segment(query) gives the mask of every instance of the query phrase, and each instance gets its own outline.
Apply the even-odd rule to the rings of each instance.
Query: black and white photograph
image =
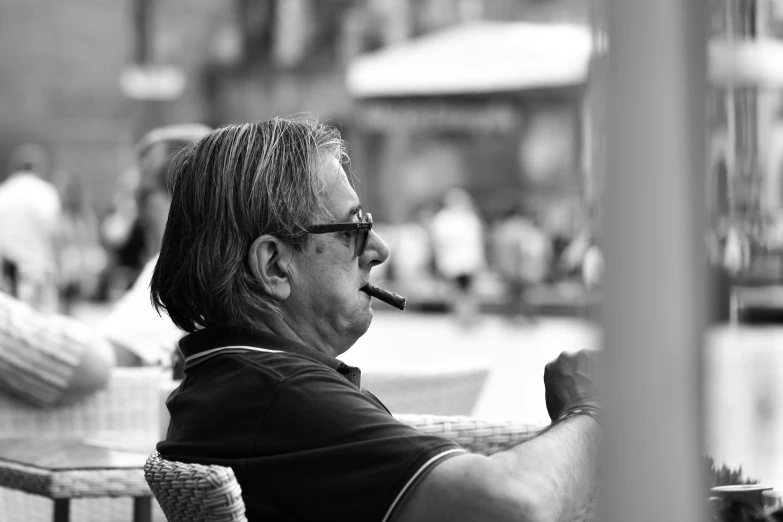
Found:
[[[783,0],[0,0],[0,522],[783,522]]]

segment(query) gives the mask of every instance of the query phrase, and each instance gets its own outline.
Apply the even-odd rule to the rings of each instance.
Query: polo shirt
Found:
[[[265,332],[206,329],[187,335],[178,344],[185,358],[185,379],[166,401],[171,416],[166,438],[156,446],[166,460],[231,466],[242,489],[248,521],[304,521],[309,520],[388,521],[417,483],[440,462],[466,451],[449,439],[426,435],[398,421],[372,393],[361,387],[361,371],[310,347]]]

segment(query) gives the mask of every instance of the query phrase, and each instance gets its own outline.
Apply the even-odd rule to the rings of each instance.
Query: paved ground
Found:
[[[468,330],[461,328],[446,315],[418,314],[390,311],[377,314],[369,331],[342,359],[348,363],[360,366],[364,372],[395,371],[448,372],[474,368],[488,368],[489,374],[472,413],[472,415],[523,418],[548,418],[544,402],[543,373],[545,364],[564,350],[575,350],[594,345],[596,333],[594,328],[582,321],[567,319],[543,319],[533,325],[513,324],[497,316],[483,316],[476,326]]]

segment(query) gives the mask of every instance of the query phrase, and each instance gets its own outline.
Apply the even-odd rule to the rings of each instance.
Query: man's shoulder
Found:
[[[183,406],[187,411],[190,404],[199,404],[197,419],[188,417],[192,423],[212,422],[216,419],[223,419],[229,409],[240,417],[247,416],[263,419],[272,405],[282,402],[286,405],[283,409],[292,411],[292,404],[296,403],[295,397],[309,397],[318,396],[324,387],[320,384],[326,379],[339,386],[340,382],[330,376],[329,369],[294,354],[243,352],[239,353],[224,353],[189,366],[186,361],[185,379],[175,393],[169,398],[174,400],[168,407],[178,409]]]

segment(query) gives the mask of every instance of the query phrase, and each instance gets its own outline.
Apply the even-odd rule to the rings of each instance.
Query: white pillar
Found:
[[[607,167],[604,222],[606,234],[607,280],[603,312],[605,356],[601,379],[607,410],[600,519],[607,522],[678,520],[706,520],[705,475],[701,445],[700,416],[701,392],[701,347],[706,308],[704,279],[706,264],[703,236],[706,115],[706,23],[709,19],[706,2],[674,0],[617,0],[608,2],[609,54],[607,68]]]

